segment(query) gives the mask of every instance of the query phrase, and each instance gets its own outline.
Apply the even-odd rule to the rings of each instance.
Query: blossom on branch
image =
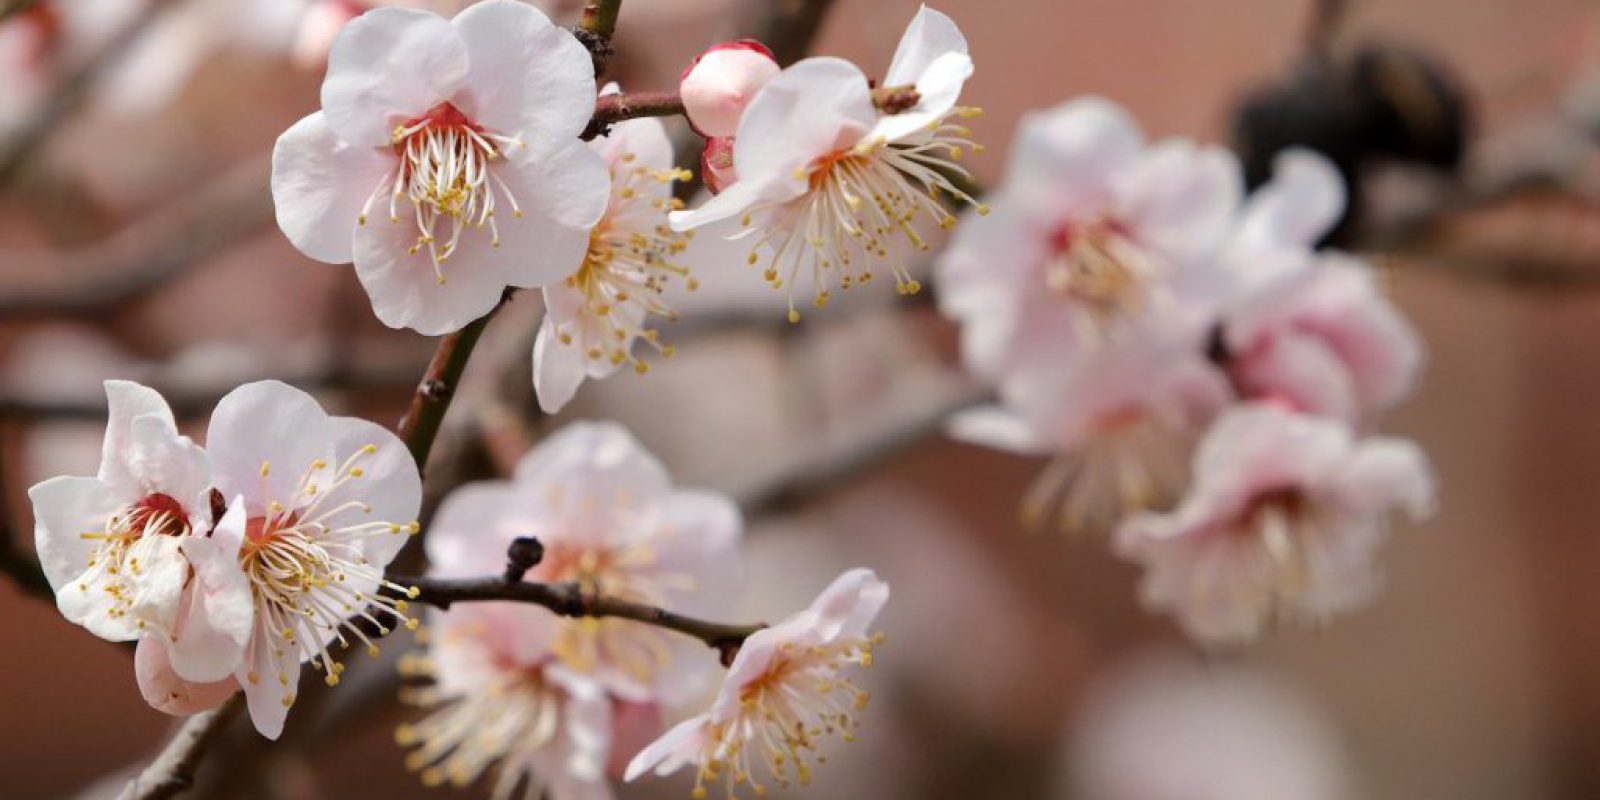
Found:
[[[1404,510],[1415,520],[1428,514],[1432,505],[1432,477],[1421,450],[1407,441],[1378,438],[1357,441],[1344,424],[1261,403],[1232,409],[1217,422],[1196,451],[1193,486],[1179,507],[1167,514],[1147,513],[1130,518],[1116,533],[1118,552],[1146,567],[1140,594],[1147,605],[1172,614],[1192,637],[1210,644],[1249,643],[1274,623],[1319,623],[1368,601],[1380,582],[1374,554],[1386,539],[1385,519],[1392,510]]]
[[[613,706],[601,685],[564,667],[550,652],[548,635],[555,620],[541,608],[507,603],[490,603],[428,613],[428,655],[407,657],[402,663],[403,673],[433,678],[431,686],[407,689],[405,700],[430,711],[420,722],[402,725],[396,732],[397,743],[412,750],[405,762],[429,785],[465,786],[490,773],[492,800],[508,800],[515,796],[556,800],[598,800],[611,797],[605,771],[613,739]]]
[[[673,166],[673,148],[662,123],[653,117],[622,121],[589,144],[609,166],[612,190],[606,213],[591,231],[587,251],[575,272],[543,288],[546,313],[533,349],[533,375],[540,405],[548,413],[556,413],[569,401],[585,378],[604,379],[628,363],[641,375],[649,368],[646,362],[630,354],[634,343],[642,340],[668,358],[674,350],[660,341],[658,330],[648,326],[652,317],[672,321],[678,316],[663,298],[668,284],[680,280],[691,290],[697,285],[684,265],[675,262],[688,244],[688,234],[676,234],[666,226],[667,211],[680,205],[672,196],[672,183],[687,175]]]
[[[694,798],[707,797],[706,784],[724,780],[730,796],[742,785],[751,785],[758,796],[766,794],[768,780],[782,787],[810,784],[813,763],[824,760],[818,749],[825,734],[853,740],[858,723],[852,714],[867,707],[868,694],[843,674],[852,665],[870,666],[879,637],[866,632],[889,597],[889,587],[868,569],[854,569],[840,576],[806,609],[747,638],[736,654],[710,710],[679,724],[633,757],[624,777],[630,781],[650,771],[662,776],[692,765],[696,772]]]
[[[127,381],[106,381],[109,416],[99,471],[95,477],[55,477],[30,488],[36,522],[36,550],[64,617],[111,641],[138,641],[137,675],[142,693],[152,706],[169,713],[190,713],[222,697],[191,697],[185,685],[216,682],[228,678],[243,651],[251,625],[250,588],[227,554],[207,538],[213,524],[212,463],[203,449],[177,431],[171,410],[156,391]]]
[[[308,394],[280,382],[264,381],[241,386],[220,400],[210,422],[207,443],[215,468],[217,489],[238,503],[239,513],[229,512],[212,538],[234,544],[233,554],[253,593],[254,618],[246,652],[234,671],[258,732],[276,739],[296,696],[301,662],[322,670],[329,685],[337,684],[344,666],[335,660],[334,649],[358,644],[374,656],[378,649],[360,623],[372,624],[380,635],[398,626],[416,627],[402,600],[379,594],[381,588],[405,596],[407,589],[384,580],[383,570],[418,527],[416,520],[421,500],[420,477],[408,449],[392,432],[364,419],[329,416]]]
[[[673,228],[686,231],[725,219],[739,218],[745,229],[734,236],[751,238],[750,264],[766,263],[764,277],[773,288],[790,287],[789,318],[798,320],[792,294],[800,280],[813,285],[815,305],[824,307],[834,286],[843,289],[872,280],[874,264],[887,265],[901,294],[920,291],[897,248],[929,249],[926,224],[950,228],[957,220],[937,199],[943,193],[977,205],[950,177],[969,175],[957,162],[967,150],[977,150],[968,129],[951,120],[979,112],[956,104],[960,90],[973,68],[964,37],[949,18],[924,6],[909,26],[877,91],[857,66],[834,57],[804,59],[770,79],[743,111],[733,145],[733,167],[738,179],[700,207],[671,214]]]
[[[755,95],[780,69],[772,53],[765,45],[753,40],[745,39],[715,45],[696,57],[684,71],[680,81],[679,92],[685,108],[685,115],[696,131],[707,138],[735,136],[743,112]]]
[[[507,546],[518,537],[533,536],[544,546],[543,559],[525,575],[528,580],[577,583],[585,592],[694,614],[727,608],[736,589],[741,568],[736,549],[743,528],[738,510],[725,496],[674,488],[663,466],[620,426],[608,423],[576,423],[553,435],[521,459],[512,481],[472,483],[452,493],[443,504],[426,540],[434,576],[471,577],[503,571]],[[653,627],[622,619],[558,619],[551,617],[551,650],[571,671],[600,682],[611,694],[637,702],[680,701],[704,675],[679,650],[700,644]]]
[[[429,335],[454,331],[493,309],[507,287],[537,287],[563,279],[581,264],[591,229],[605,211],[609,182],[604,162],[576,138],[594,113],[594,71],[586,48],[533,7],[511,0],[489,0],[470,6],[451,21],[427,12],[397,8],[371,9],[346,25],[332,47],[320,110],[299,121],[280,137],[274,150],[272,188],[279,225],[294,245],[311,258],[330,263],[352,262],[380,320],[393,327],[408,327]]]

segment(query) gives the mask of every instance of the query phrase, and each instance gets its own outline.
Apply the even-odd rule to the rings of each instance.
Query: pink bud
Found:
[[[719,193],[737,181],[733,158],[734,138],[730,137],[714,137],[707,139],[701,158],[701,169],[703,181],[713,194]]]
[[[723,43],[713,46],[694,60],[684,72],[680,84],[680,92],[690,124],[705,137],[730,137],[736,134],[740,118],[746,106],[764,84],[780,71],[771,51],[759,42],[747,39]]]

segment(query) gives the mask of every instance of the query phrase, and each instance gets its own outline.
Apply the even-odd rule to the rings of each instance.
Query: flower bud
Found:
[[[722,43],[714,46],[696,58],[685,71],[680,81],[680,92],[689,121],[698,132],[707,137],[731,137],[736,134],[740,118],[746,106],[765,83],[781,71],[770,50],[759,42],[747,39]]]
[[[709,137],[702,152],[701,163],[701,173],[705,184],[713,194],[721,192],[737,180],[733,157],[734,137]]]

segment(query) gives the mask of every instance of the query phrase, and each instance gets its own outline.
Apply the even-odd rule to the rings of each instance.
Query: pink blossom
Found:
[[[820,737],[824,732],[852,740],[858,723],[851,712],[864,709],[869,695],[842,674],[851,665],[870,666],[875,638],[866,631],[889,597],[889,588],[868,569],[855,569],[841,575],[806,609],[749,637],[739,650],[709,711],[680,723],[634,757],[624,776],[630,782],[648,771],[664,776],[692,764],[696,770],[694,797],[706,797],[705,784],[724,780],[732,797],[735,787],[749,783],[758,795],[766,793],[766,779],[783,786],[809,783],[813,762],[821,762]]]
[[[1046,369],[1124,339],[1142,337],[1151,326],[1179,332],[1199,346],[1222,298],[1223,281],[1214,255],[1228,233],[1238,206],[1242,179],[1235,159],[1223,149],[1174,139],[1149,145],[1128,113],[1107,101],[1089,97],[1026,116],[1019,128],[1007,177],[992,201],[993,213],[960,228],[939,264],[940,307],[961,323],[963,360],[974,373],[994,381],[1019,370]]]
[[[185,714],[232,692],[185,699],[187,682],[208,683],[228,678],[239,662],[252,623],[250,589],[231,552],[217,546],[213,528],[212,463],[205,451],[177,431],[172,413],[159,394],[138,384],[121,381],[106,381],[109,415],[100,468],[96,477],[57,477],[31,487],[39,558],[64,617],[111,641],[139,641],[139,663],[162,668],[137,670],[142,694],[158,709]]]
[[[1337,421],[1302,415],[1271,405],[1252,404],[1230,410],[1217,421],[1195,452],[1192,485],[1179,507],[1168,513],[1145,513],[1127,520],[1115,533],[1118,552],[1146,567],[1140,594],[1147,607],[1172,614],[1191,637],[1210,644],[1248,643],[1273,623],[1317,623],[1367,602],[1379,583],[1378,551],[1386,538],[1386,516],[1399,508],[1417,520],[1430,512],[1433,490],[1431,473],[1419,448],[1408,442],[1388,438],[1355,439],[1347,425]]]
[[[736,590],[740,567],[736,549],[743,525],[736,507],[724,496],[674,488],[664,467],[621,427],[607,423],[575,423],[547,439],[520,461],[512,481],[472,483],[452,493],[442,505],[426,543],[435,573],[446,576],[476,576],[503,570],[506,548],[516,536],[535,536],[544,546],[544,559],[526,576],[529,580],[578,583],[590,591],[694,614],[721,614]],[[617,696],[634,702],[680,701],[703,680],[692,640],[631,621],[610,619],[561,620],[549,626],[548,648],[574,673],[595,681]]]
[[[976,204],[944,174],[967,174],[957,162],[967,150],[979,149],[970,139],[970,131],[951,119],[978,114],[978,110],[956,105],[961,89],[973,68],[964,36],[949,18],[924,6],[908,27],[880,87],[896,91],[894,104],[879,105],[866,75],[852,63],[833,57],[808,58],[788,67],[765,84],[741,115],[733,145],[733,164],[739,179],[698,208],[671,214],[674,229],[691,230],[726,219],[738,219],[744,229],[733,236],[750,239],[749,264],[765,264],[764,279],[775,288],[790,287],[789,318],[799,319],[792,295],[801,281],[813,286],[815,306],[826,306],[832,288],[846,289],[872,279],[875,265],[887,266],[900,293],[919,292],[921,284],[910,276],[899,243],[918,250],[928,249],[926,223],[948,228],[957,220],[935,196],[942,193]]]

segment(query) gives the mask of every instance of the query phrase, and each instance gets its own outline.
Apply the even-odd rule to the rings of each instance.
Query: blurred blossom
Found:
[[[705,784],[723,780],[731,797],[739,786],[749,784],[758,796],[766,794],[768,779],[781,787],[810,784],[813,765],[826,759],[818,750],[824,733],[852,741],[858,723],[853,714],[866,708],[868,695],[842,673],[851,665],[871,666],[873,647],[879,640],[866,631],[889,597],[889,588],[868,569],[854,569],[838,577],[810,607],[750,636],[741,646],[708,713],[685,720],[639,753],[628,766],[625,779],[631,781],[649,771],[662,776],[692,765],[696,772],[693,796],[698,800],[709,795]]]
[[[543,560],[527,574],[529,580],[578,583],[587,591],[693,614],[723,615],[738,590],[740,563],[737,551],[742,525],[738,509],[722,495],[675,489],[662,465],[622,428],[610,423],[574,423],[544,441],[519,463],[512,481],[469,484],[448,496],[430,530],[426,545],[434,574],[450,577],[479,576],[503,571],[508,547],[517,536],[536,536],[545,548]],[[699,642],[636,622],[616,619],[550,619],[547,648],[568,670],[598,684],[617,697],[636,702],[680,702],[703,682],[711,662]]]
[[[1109,674],[1093,691],[1075,725],[1070,762],[1071,796],[1080,800],[1349,800],[1347,769],[1337,736],[1317,709],[1291,688],[1241,668],[1198,664],[1187,658],[1168,656],[1138,659]]]
[[[587,49],[538,10],[513,0],[489,0],[473,5],[450,21],[430,13],[400,8],[375,8],[348,24],[334,43],[322,94],[324,109],[302,119],[280,137],[274,150],[272,187],[278,223],[293,244],[309,257],[330,263],[352,262],[379,318],[386,324],[434,335],[457,330],[497,306],[506,287],[536,287],[563,279],[582,263],[591,229],[605,211],[609,181],[604,161],[576,139],[594,112],[593,69]],[[507,73],[527,76],[524,80],[505,81]]]
[[[492,799],[602,800],[611,796],[605,773],[612,744],[613,708],[601,685],[567,669],[549,650],[548,633],[553,620],[543,609],[512,603],[483,603],[428,613],[428,656],[408,657],[402,664],[403,672],[433,676],[432,686],[406,691],[406,699],[431,711],[423,720],[397,728],[396,742],[413,749],[406,761],[408,768],[419,771],[424,784],[465,786],[489,772]]]
[[[106,381],[109,412],[101,463],[96,477],[55,477],[30,488],[36,522],[36,549],[63,616],[110,641],[139,641],[135,672],[143,695],[152,706],[169,713],[188,713],[223,700],[234,689],[209,687],[190,693],[186,684],[211,684],[229,678],[242,653],[251,627],[251,591],[225,533],[213,537],[212,464],[205,451],[177,431],[171,411],[157,392],[132,382]],[[228,517],[242,524],[237,508]]]
[[[1148,146],[1136,124],[1123,109],[1099,98],[1086,98],[1025,117],[1018,132],[1006,180],[992,201],[994,212],[959,229],[938,269],[941,308],[962,323],[963,360],[976,374],[1002,383],[1017,372],[1092,358],[1097,350],[1148,335],[1185,337],[1199,343],[1220,297],[1219,267],[1213,257],[1237,211],[1242,182],[1236,160],[1222,148],[1173,139]]]
[[[343,669],[329,650],[336,643],[362,642],[374,656],[378,648],[348,616],[355,614],[386,632],[393,626],[416,624],[405,615],[406,603],[378,593],[407,591],[383,578],[384,569],[418,527],[416,520],[421,500],[420,476],[408,449],[392,432],[368,420],[328,415],[310,395],[280,382],[264,381],[241,386],[220,400],[208,427],[207,446],[216,470],[216,489],[236,504],[212,536],[234,542],[233,553],[254,591],[254,624],[247,649],[234,675],[245,692],[252,721],[263,736],[276,739],[296,698],[301,662],[308,662],[324,672],[328,685],[337,684]]]
[[[1413,329],[1381,293],[1370,266],[1352,257],[1329,253],[1312,266],[1264,287],[1243,302],[1225,319],[1223,335],[1228,352],[1227,368],[1239,390],[1248,396],[1272,398],[1307,412],[1363,426],[1410,394],[1424,360],[1423,348]]]
[[[920,250],[929,247],[916,222],[924,216],[943,228],[956,222],[935,196],[943,192],[976,205],[945,173],[967,175],[957,162],[966,149],[976,149],[967,129],[948,120],[978,112],[955,104],[973,68],[964,37],[949,18],[924,6],[910,23],[876,95],[862,70],[843,59],[823,57],[802,60],[773,77],[747,106],[739,122],[732,156],[738,180],[696,209],[672,213],[672,227],[682,231],[737,217],[745,230],[735,235],[750,239],[748,262],[760,263],[762,249],[769,253],[764,279],[773,287],[789,287],[789,319],[799,319],[792,295],[802,279],[814,287],[814,305],[825,306],[833,286],[843,289],[871,280],[875,263],[886,263],[901,294],[920,290],[897,252],[891,258],[890,242],[902,237]]]
[[[555,414],[569,401],[585,378],[604,379],[628,363],[642,375],[649,365],[630,353],[636,341],[641,340],[670,358],[673,348],[661,342],[657,328],[647,327],[652,317],[673,321],[678,316],[664,298],[667,285],[682,281],[690,291],[698,287],[681,257],[688,244],[688,235],[673,233],[665,224],[669,209],[682,205],[672,197],[672,184],[686,175],[673,166],[673,148],[662,123],[654,117],[624,121],[613,126],[609,134],[589,143],[610,168],[611,192],[607,211],[590,234],[588,248],[576,272],[543,288],[546,313],[533,348],[533,377],[542,410]]]
[[[1145,567],[1140,596],[1149,607],[1172,614],[1189,635],[1208,644],[1244,643],[1256,639],[1272,624],[1318,624],[1369,601],[1379,585],[1378,551],[1386,539],[1388,514],[1403,509],[1414,521],[1429,514],[1433,500],[1432,476],[1423,453],[1410,442],[1381,438],[1356,440],[1344,424],[1263,404],[1239,405],[1220,418],[1197,449],[1193,468],[1194,482],[1181,505],[1168,514],[1144,513],[1127,520],[1116,533],[1116,550]]]
[[[1054,519],[1063,532],[1106,533],[1128,512],[1153,507],[1169,507],[1188,485],[1190,449],[1213,417],[1231,398],[1223,375],[1194,350],[1146,340],[1063,365],[1054,371],[1031,373],[1026,381],[1013,381],[1000,405],[976,408],[957,415],[949,424],[952,437],[1019,454],[1051,456],[1050,464],[1028,490],[1021,505],[1025,524],[1036,526]]]

